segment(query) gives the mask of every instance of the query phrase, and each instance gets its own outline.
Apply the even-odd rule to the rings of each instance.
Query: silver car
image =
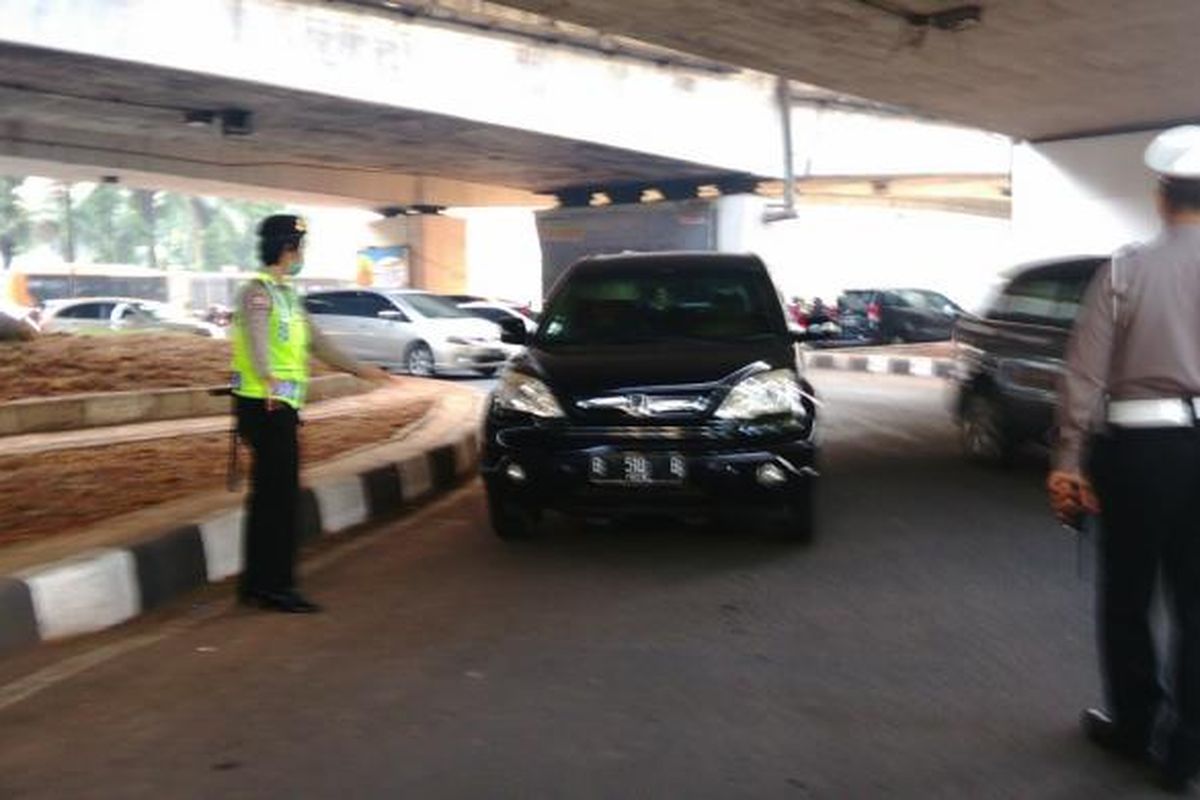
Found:
[[[185,312],[160,302],[135,298],[113,297],[91,297],[47,301],[41,313],[41,326],[44,333],[58,332],[84,334],[131,333],[173,333],[190,334],[224,339],[224,333],[218,326],[198,320],[188,318]]]
[[[418,290],[355,289],[308,292],[304,301],[313,322],[345,352],[359,360],[420,375],[469,370],[490,376],[505,363],[508,355],[500,341],[500,328],[492,322],[474,317],[445,298]]]

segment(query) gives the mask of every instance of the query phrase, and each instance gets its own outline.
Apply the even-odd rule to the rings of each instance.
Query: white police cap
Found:
[[[1152,170],[1166,177],[1184,179],[1200,179],[1200,125],[1190,125],[1172,128],[1158,135],[1148,147],[1145,154],[1145,163]]]

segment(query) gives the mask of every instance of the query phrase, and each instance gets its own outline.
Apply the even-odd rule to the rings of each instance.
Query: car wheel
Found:
[[[541,516],[539,512],[522,506],[510,499],[497,496],[489,490],[487,497],[490,523],[494,533],[500,538],[506,540],[514,540],[527,539],[534,535]]]
[[[796,497],[789,501],[785,518],[783,534],[786,540],[794,543],[806,545],[812,544],[815,539],[815,512],[814,493],[812,487],[809,487],[798,493]]]
[[[915,340],[915,335],[910,327],[906,323],[900,327],[892,331],[886,338],[888,344],[895,345],[901,345]]]
[[[426,377],[434,375],[435,371],[433,351],[425,342],[416,342],[409,347],[405,355],[404,361],[407,372],[411,375]]]
[[[984,395],[973,395],[967,401],[963,410],[960,426],[963,451],[972,460],[989,464],[1007,464],[1011,457],[1013,448],[1013,443],[1005,428],[1004,417],[1000,405],[995,399]]]

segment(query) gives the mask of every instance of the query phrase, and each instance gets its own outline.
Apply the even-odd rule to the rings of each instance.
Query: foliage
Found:
[[[61,185],[28,208],[19,191],[24,179],[0,176],[0,265],[7,268],[13,257],[31,246],[36,221],[40,223],[63,257],[98,263],[128,264],[216,271],[228,265],[252,269],[256,263],[255,228],[261,217],[282,212],[282,206],[271,203],[194,196],[149,189],[129,189],[109,183]]]
[[[8,176],[0,176],[0,269],[8,270],[16,254],[29,247],[31,228],[29,214],[17,191],[24,179]]]

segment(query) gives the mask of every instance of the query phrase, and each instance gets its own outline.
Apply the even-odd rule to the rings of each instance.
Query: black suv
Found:
[[[1099,256],[1083,256],[1026,265],[1015,269],[1006,285],[981,318],[963,316],[956,325],[954,337],[958,352],[957,390],[954,408],[959,423],[964,451],[975,460],[1006,463],[1018,446],[1029,441],[1048,445],[1053,440],[1053,421],[1057,395],[1057,380],[1062,368],[1068,339],[1085,292],[1097,269],[1109,259]]]
[[[517,326],[505,326],[505,341],[528,347],[508,365],[488,403],[482,469],[494,531],[504,539],[527,535],[547,508],[594,518],[646,513],[679,516],[752,513],[769,516],[784,535],[804,542],[813,538],[814,404],[811,387],[801,376],[795,334],[788,328],[778,293],[761,261],[755,257],[694,252],[590,257],[571,266],[550,294],[537,331],[530,338]]]
[[[842,338],[877,344],[949,340],[957,317],[963,313],[960,307],[942,294],[924,289],[870,289],[845,291],[838,300],[838,320]]]

